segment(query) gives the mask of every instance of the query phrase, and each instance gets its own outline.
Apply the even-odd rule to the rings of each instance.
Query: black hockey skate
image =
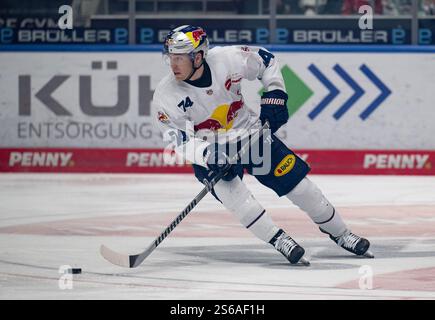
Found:
[[[360,237],[349,230],[346,230],[344,234],[339,237],[335,237],[330,234],[321,228],[319,228],[321,232],[328,234],[331,239],[341,247],[346,250],[350,252],[359,256],[364,256],[370,258],[374,258],[373,253],[369,251],[370,243],[367,239]]]
[[[284,255],[287,260],[292,264],[296,264],[299,262],[304,265],[308,266],[311,263],[307,260],[303,256],[306,251],[281,229],[280,229],[270,242],[280,253]]]

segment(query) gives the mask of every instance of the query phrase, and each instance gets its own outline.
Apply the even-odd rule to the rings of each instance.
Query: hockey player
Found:
[[[320,229],[341,247],[357,255],[373,256],[368,251],[370,245],[369,241],[351,232],[333,206],[325,197],[316,185],[306,176],[310,170],[309,166],[273,134],[288,121],[287,96],[279,65],[273,54],[263,48],[240,46],[215,47],[209,50],[209,43],[205,31],[199,27],[185,25],[174,29],[167,35],[164,45],[164,56],[170,66],[172,72],[162,79],[155,90],[153,101],[154,121],[167,138],[168,132],[172,132],[172,136],[177,136],[175,150],[192,163],[195,175],[202,182],[209,181],[219,172],[226,170],[226,174],[214,187],[212,193],[231,212],[258,238],[272,245],[287,258],[290,263],[307,262],[303,257],[305,250],[289,235],[275,224],[260,203],[256,200],[242,180],[243,169],[254,175],[259,182],[275,191],[279,197],[285,196],[306,213]],[[219,138],[225,137],[224,143],[231,144],[231,135],[243,129],[248,130],[258,129],[268,120],[271,131],[270,160],[272,168],[265,174],[255,174],[254,163],[238,163],[228,167],[228,148],[220,148],[209,138],[214,134],[219,133]],[[252,111],[246,106],[241,91],[240,83],[242,79],[252,80],[259,79],[266,90],[262,95],[260,115]]]

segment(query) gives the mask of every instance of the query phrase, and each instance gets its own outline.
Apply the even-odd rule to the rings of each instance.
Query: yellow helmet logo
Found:
[[[276,167],[274,171],[274,175],[278,177],[286,174],[292,170],[295,164],[296,160],[295,155],[291,154],[289,155],[287,155]]]

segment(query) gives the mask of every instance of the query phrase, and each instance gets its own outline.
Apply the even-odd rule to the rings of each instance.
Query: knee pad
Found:
[[[225,181],[221,180],[215,185],[214,190],[216,194],[227,209],[237,216],[240,221],[245,227],[249,227],[259,215],[261,215],[264,209],[258,201],[257,201],[238,176],[230,181]]]
[[[286,195],[292,202],[302,210],[306,212],[315,223],[320,224],[324,223],[331,219],[335,213],[335,209],[322,193],[320,189],[311,181],[305,177],[293,190]]]
[[[254,197],[238,176],[231,181],[224,181],[220,180],[215,186],[214,189],[217,195],[225,207],[233,213],[239,220],[243,226],[244,226],[256,236],[267,243],[271,240],[274,235],[278,232],[279,228],[275,225],[270,217],[262,206]]]

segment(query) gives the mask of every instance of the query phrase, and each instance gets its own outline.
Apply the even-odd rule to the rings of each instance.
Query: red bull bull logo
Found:
[[[206,120],[194,126],[195,131],[206,129],[215,131],[218,130],[228,130],[232,128],[234,120],[238,116],[238,111],[242,108],[244,104],[242,100],[236,101],[227,106],[227,104],[221,105],[214,109],[214,110],[210,117]]]
[[[170,122],[169,119],[169,117],[164,113],[160,111],[158,113],[158,120],[161,122],[166,124]]]
[[[200,41],[202,39],[202,35],[206,34],[205,33],[202,29],[198,29],[200,30],[192,31],[192,37],[193,37],[195,41]]]
[[[236,74],[228,77],[224,84],[226,89],[227,90],[237,95],[241,95],[241,83],[242,77]]]
[[[201,42],[203,35],[205,35],[205,33],[203,29],[198,29],[190,32],[186,32],[186,36],[190,39],[193,44],[194,48],[198,47]]]

